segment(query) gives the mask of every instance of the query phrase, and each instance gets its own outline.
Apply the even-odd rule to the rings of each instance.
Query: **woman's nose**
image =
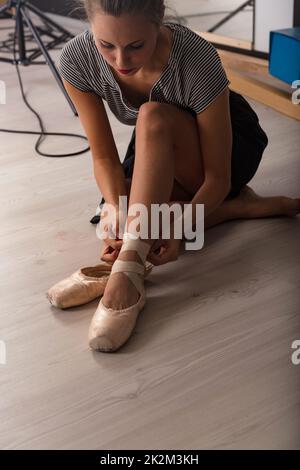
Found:
[[[115,58],[117,66],[120,69],[127,69],[129,64],[129,60],[128,59],[127,54],[126,54],[121,51],[118,54],[117,52],[116,59]]]

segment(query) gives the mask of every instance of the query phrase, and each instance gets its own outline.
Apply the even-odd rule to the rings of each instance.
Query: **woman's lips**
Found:
[[[118,69],[118,72],[123,74],[127,74],[133,71],[135,69],[121,70]]]

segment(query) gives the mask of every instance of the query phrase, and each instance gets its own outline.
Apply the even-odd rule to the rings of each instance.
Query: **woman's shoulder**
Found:
[[[97,50],[92,34],[90,30],[86,30],[75,36],[64,45],[59,58],[58,67],[61,76],[78,88],[83,91],[90,91],[95,89],[99,92],[101,92],[103,72],[104,68],[103,61]]]
[[[65,51],[69,52],[75,49],[86,50],[86,48],[91,46],[91,34],[90,32],[87,28],[86,30],[79,34],[78,34],[71,39],[64,45],[62,49],[62,53],[67,52]]]
[[[173,30],[178,37],[179,41],[179,46],[182,52],[182,58],[186,60],[191,60],[191,54],[195,54],[195,58],[199,59],[199,56],[205,57],[206,59],[217,55],[217,51],[215,47],[201,35],[201,33],[194,31],[184,24],[167,22]]]
[[[61,53],[62,56],[66,55],[70,57],[79,57],[83,58],[89,54],[94,48],[94,43],[92,34],[88,28],[80,34],[78,34],[68,41],[63,47]]]
[[[192,29],[188,26],[181,23],[175,22],[169,22],[167,21],[163,23],[166,24],[170,26],[176,32],[180,34],[186,39],[194,40],[194,41],[202,43],[208,43],[208,41],[202,37],[200,32],[198,32]]]

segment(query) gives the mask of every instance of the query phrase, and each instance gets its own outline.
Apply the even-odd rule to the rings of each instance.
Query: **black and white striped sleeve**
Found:
[[[79,46],[79,44],[76,40],[76,37],[67,43],[66,43],[61,52],[59,60],[59,71],[61,76],[75,87],[81,91],[86,92],[94,91],[91,86],[90,86],[82,68],[83,60],[82,56],[83,52]]]
[[[197,114],[202,112],[213,103],[213,102],[224,90],[230,84],[218,53],[214,46],[209,42],[199,36],[194,39],[193,47],[190,50],[190,58],[187,70],[189,75],[188,79],[189,85],[189,94],[188,98],[189,102],[189,106]]]

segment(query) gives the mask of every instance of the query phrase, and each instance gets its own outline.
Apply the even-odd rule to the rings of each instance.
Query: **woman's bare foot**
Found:
[[[241,191],[237,198],[224,202],[228,204],[233,212],[234,218],[259,218],[277,216],[281,216],[296,217],[300,212],[300,198],[295,199],[283,196],[265,197],[260,196],[254,192],[254,190],[248,186],[245,186]]]
[[[118,310],[127,308],[137,303],[140,295],[136,288],[126,274],[121,273],[117,272],[118,273],[111,274],[107,283],[104,294],[102,299],[103,303],[106,307],[111,308]],[[142,264],[142,261],[138,255],[136,251],[125,251],[120,253],[117,260],[130,261],[134,261]]]

